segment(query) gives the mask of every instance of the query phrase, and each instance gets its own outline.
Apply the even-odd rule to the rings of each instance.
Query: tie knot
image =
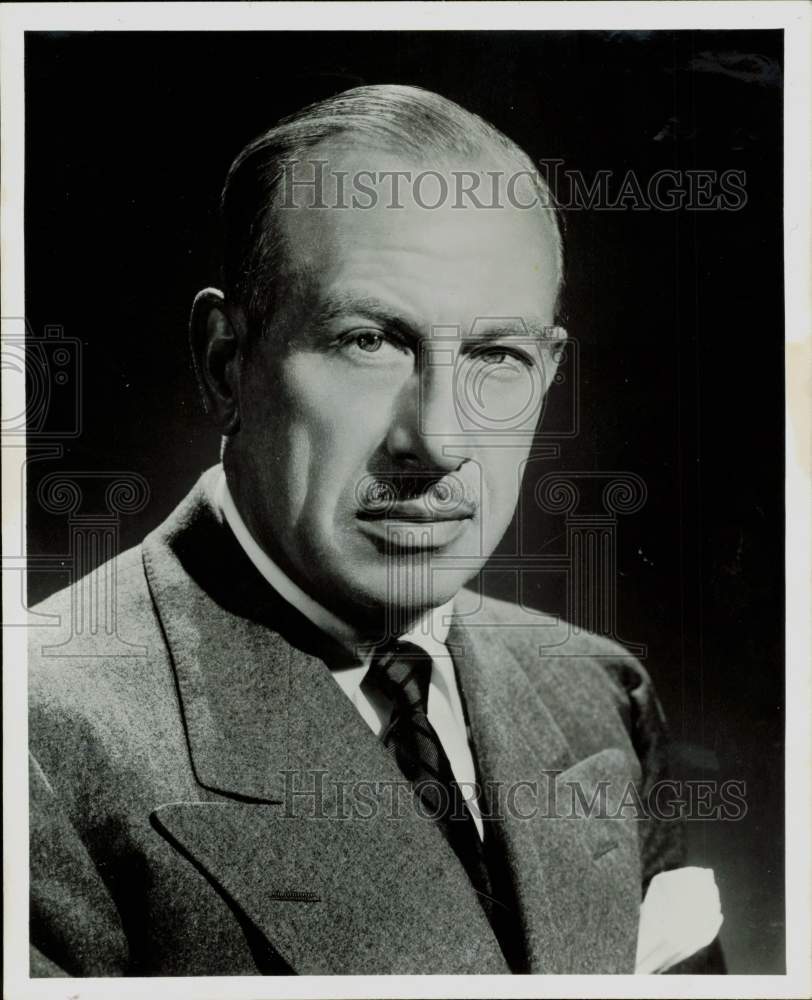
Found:
[[[367,675],[368,681],[389,698],[400,711],[406,710],[411,713],[419,709],[427,714],[428,695],[431,677],[432,661],[428,654],[413,643],[398,641],[380,647],[374,654]]]

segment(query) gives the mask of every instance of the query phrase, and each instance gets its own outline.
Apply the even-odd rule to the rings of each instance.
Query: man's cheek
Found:
[[[482,477],[483,485],[482,505],[485,533],[502,532],[513,515],[518,501],[519,490],[518,463],[515,458],[505,459],[502,454],[498,456],[502,461],[493,461],[491,465],[485,469]]]
[[[365,470],[365,453],[362,446],[359,430],[326,421],[312,421],[304,425],[298,426],[291,438],[290,476],[298,485],[295,494],[295,501],[301,513],[301,518],[315,530],[328,530],[336,518],[338,509],[353,508],[352,502],[357,484],[363,477]]]

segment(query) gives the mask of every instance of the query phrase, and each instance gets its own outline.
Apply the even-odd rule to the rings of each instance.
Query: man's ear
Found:
[[[195,296],[190,319],[190,340],[196,375],[206,410],[213,418],[223,435],[231,436],[239,429],[240,419],[239,377],[243,336],[241,320],[226,304],[222,292],[214,288],[206,288]]]

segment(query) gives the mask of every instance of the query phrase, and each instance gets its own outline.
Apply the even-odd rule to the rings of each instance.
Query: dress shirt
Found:
[[[360,637],[352,628],[310,597],[280,569],[254,539],[238,511],[222,471],[217,489],[217,502],[225,520],[248,558],[272,588],[318,629],[330,636],[355,655],[356,662],[351,666],[332,670],[332,676],[372,731],[380,737],[391,716],[392,704],[379,690],[367,684],[365,678],[372,656],[372,648],[359,655]],[[440,740],[456,780],[460,785],[481,838],[483,826],[475,794],[476,772],[452,658],[446,644],[450,616],[453,611],[453,600],[427,613],[401,639],[415,644],[428,654],[432,663],[427,712],[429,720]]]

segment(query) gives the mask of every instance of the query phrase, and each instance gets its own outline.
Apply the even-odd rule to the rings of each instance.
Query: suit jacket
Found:
[[[332,678],[314,628],[272,592],[243,554],[213,503],[211,469],[164,524],[103,571],[55,595],[35,610],[50,617],[34,631],[30,657],[31,828],[30,835],[32,974],[89,976],[380,973],[503,973],[509,967],[464,869],[435,824],[417,811],[410,796],[392,808],[392,784],[403,780],[394,762]],[[656,871],[681,864],[680,832],[674,823],[611,817],[611,805],[633,786],[641,795],[664,774],[664,732],[661,712],[644,669],[622,647],[548,617],[464,591],[448,637],[469,719],[485,809],[504,814],[492,823],[516,910],[515,970],[546,973],[632,972],[642,889]],[[116,627],[71,639],[72,610],[110,580],[115,572]],[[553,817],[550,794],[575,786],[587,800],[604,789],[610,808]]]

